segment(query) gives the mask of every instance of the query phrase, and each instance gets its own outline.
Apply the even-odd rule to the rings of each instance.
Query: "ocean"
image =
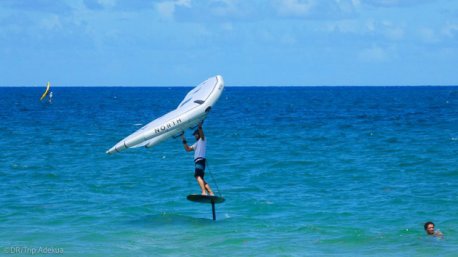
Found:
[[[193,154],[185,152],[180,139],[171,139],[151,149],[138,148],[107,156],[105,151],[143,125],[175,108],[191,88],[142,87],[134,88],[110,87],[54,87],[52,104],[38,101],[44,88],[0,88],[0,256],[213,256],[458,256],[458,87],[227,87],[205,122],[208,165],[205,179],[227,200],[216,206],[216,221],[212,221],[211,206],[187,201],[186,195],[201,192],[193,176]],[[426,236],[422,224],[432,220],[444,235],[443,239]],[[194,141],[189,130],[186,135],[189,142]]]

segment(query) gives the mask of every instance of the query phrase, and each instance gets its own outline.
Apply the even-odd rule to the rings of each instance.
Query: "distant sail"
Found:
[[[48,95],[50,87],[50,82],[48,82],[47,85],[45,92],[43,93],[40,99],[41,102],[47,95]]]
[[[208,79],[197,86],[188,93],[176,109],[152,121],[129,136],[119,142],[107,151],[109,155],[129,148],[138,147],[152,147],[169,138],[180,135],[184,131],[189,128],[193,128],[206,118],[213,105],[215,104],[222,92],[224,87],[224,82],[222,76],[218,75]]]

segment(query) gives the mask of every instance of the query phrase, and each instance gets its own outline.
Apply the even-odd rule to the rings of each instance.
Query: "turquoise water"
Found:
[[[42,88],[0,88],[0,179],[0,238],[1,256],[18,256],[31,255],[30,251],[45,247],[63,251],[64,256],[423,256],[458,256],[458,87],[397,87],[228,88],[225,91],[204,125],[208,143],[209,169],[227,202],[217,205],[217,221],[211,221],[211,206],[186,201],[186,195],[199,192],[193,173],[193,154],[184,152],[180,140],[170,140],[152,149],[131,149],[116,155],[106,155],[105,151],[142,125],[176,107],[190,88],[54,88],[53,104],[38,102]],[[433,220],[446,237],[440,240],[426,237],[422,223]],[[215,182],[207,171],[207,180],[216,189]],[[188,142],[193,140],[188,131]]]

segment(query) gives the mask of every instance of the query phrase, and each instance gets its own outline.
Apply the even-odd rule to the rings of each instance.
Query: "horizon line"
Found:
[[[431,85],[425,84],[421,85],[281,85],[249,85],[234,85],[226,86],[224,87],[241,88],[254,88],[252,87],[261,88],[268,88],[266,87],[277,88],[281,87],[290,88],[313,87],[454,87],[458,86],[458,84],[454,85],[450,84],[429,84]],[[71,86],[59,85],[57,86],[51,86],[54,88],[192,88],[196,86],[185,86],[181,85],[173,86],[147,86],[143,85],[135,86],[111,85],[102,85],[92,86],[94,85],[86,86]],[[46,87],[45,85],[41,86],[23,86],[25,85],[17,86],[6,86],[0,85],[0,88],[41,88]]]

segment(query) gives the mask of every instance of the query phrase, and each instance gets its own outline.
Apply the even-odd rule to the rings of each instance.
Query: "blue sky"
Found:
[[[48,80],[57,86],[193,86],[213,75],[222,74],[227,86],[404,85],[458,85],[458,1],[454,0],[210,0],[24,0],[0,0],[0,86],[44,86]]]

